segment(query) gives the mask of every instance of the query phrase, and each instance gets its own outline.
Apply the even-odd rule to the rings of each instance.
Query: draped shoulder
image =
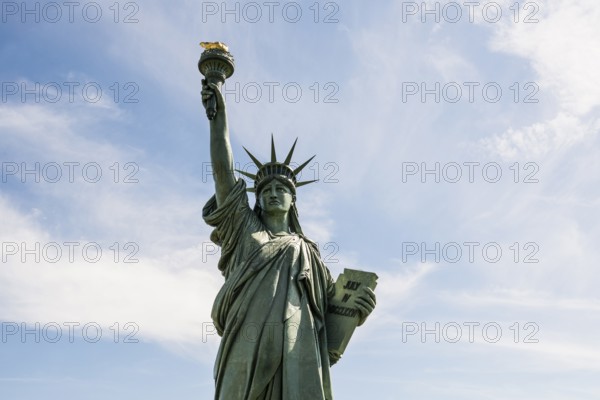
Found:
[[[265,228],[259,218],[249,206],[245,183],[244,179],[239,179],[223,203],[218,206],[214,195],[208,200],[203,209],[203,218],[206,223],[214,228],[210,238],[214,243],[221,247],[221,256],[218,266],[226,278],[230,275],[232,269],[237,265],[240,258],[255,250],[256,246],[266,235]]]

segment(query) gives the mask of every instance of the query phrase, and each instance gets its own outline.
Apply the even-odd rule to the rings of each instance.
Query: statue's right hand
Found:
[[[209,99],[213,96],[214,96],[214,91],[209,87],[207,82],[206,79],[202,79],[202,92],[201,90],[202,98],[202,102],[205,109],[207,107]]]
[[[207,82],[206,79],[202,79],[202,92],[201,90],[202,97],[202,101],[203,105],[206,109],[208,105],[209,99],[215,96],[218,111],[219,110],[224,110],[225,104],[223,96],[221,92],[216,84]]]

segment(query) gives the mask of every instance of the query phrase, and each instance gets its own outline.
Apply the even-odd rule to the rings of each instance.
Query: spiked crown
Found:
[[[304,181],[300,182],[297,181],[297,176],[300,172],[315,156],[313,156],[295,169],[290,166],[292,156],[297,142],[297,137],[283,163],[277,161],[273,135],[271,141],[271,160],[267,163],[262,163],[249,151],[244,146],[244,149],[258,169],[258,173],[254,174],[239,170],[235,170],[254,181],[254,187],[247,190],[250,192],[255,192],[259,194],[263,182],[269,181],[271,177],[286,180],[295,188],[317,181],[317,180]]]

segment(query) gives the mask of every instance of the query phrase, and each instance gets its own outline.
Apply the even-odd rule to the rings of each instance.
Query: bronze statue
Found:
[[[336,287],[328,269],[321,260],[317,245],[303,234],[298,218],[296,203],[296,188],[311,182],[298,182],[295,177],[309,161],[294,169],[290,165],[296,141],[283,162],[277,161],[274,140],[271,141],[271,160],[264,164],[246,150],[258,169],[256,174],[242,173],[255,181],[253,187],[247,190],[245,181],[234,177],[234,162],[228,134],[226,105],[218,82],[203,80],[202,98],[205,108],[210,109],[210,150],[216,193],[206,204],[203,210],[203,217],[207,224],[215,228],[210,238],[222,248],[218,267],[226,279],[214,302],[212,316],[217,331],[222,337],[214,371],[216,385],[215,400],[289,400],[293,399],[322,400],[333,398],[330,380],[330,366],[337,361],[339,354],[328,350],[326,321],[329,301],[335,295]],[[364,284],[357,293],[354,304],[360,325],[375,308],[375,294]],[[256,202],[252,209],[249,205],[247,191],[255,192]]]

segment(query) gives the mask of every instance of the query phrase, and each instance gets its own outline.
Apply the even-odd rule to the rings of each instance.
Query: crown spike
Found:
[[[313,156],[298,167],[294,169],[290,164],[294,153],[298,138],[295,139],[283,163],[277,161],[277,157],[276,152],[273,132],[271,135],[271,161],[263,164],[247,149],[243,147],[258,169],[258,173],[252,174],[238,169],[234,170],[244,176],[254,180],[254,188],[246,191],[256,193],[256,188],[261,186],[261,182],[272,176],[278,176],[286,179],[297,188],[317,181],[319,179],[300,182],[297,181],[298,175],[316,156]]]
[[[256,175],[240,170],[236,169],[235,171],[236,171],[245,176],[251,179],[256,180]]]
[[[289,165],[291,161],[291,160],[298,138],[296,138],[296,139],[293,144],[293,145],[290,150],[284,162],[284,164]]]
[[[272,133],[271,148],[271,161],[272,163],[276,163],[277,162],[276,158],[276,154],[273,135]]]
[[[293,171],[294,175],[297,175],[312,159],[317,155],[315,155],[313,156],[297,168]]]
[[[316,180],[304,181],[296,183],[296,185],[294,186],[298,187],[306,185],[311,183],[319,181],[318,180],[317,178]]]
[[[260,169],[263,165],[257,158],[253,155],[244,147],[243,147],[246,152],[258,168]]]

